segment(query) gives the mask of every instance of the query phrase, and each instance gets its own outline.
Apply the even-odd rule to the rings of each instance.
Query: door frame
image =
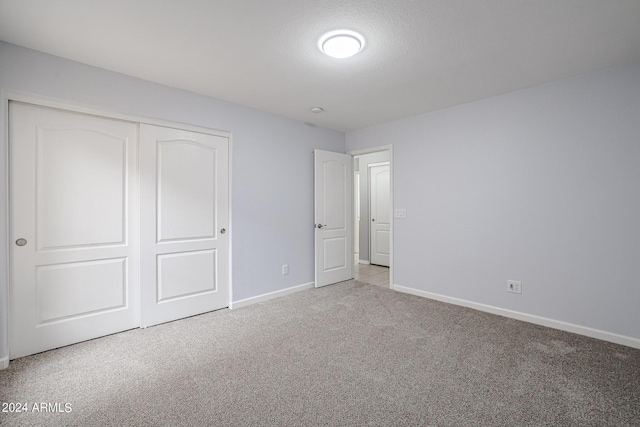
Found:
[[[389,155],[390,181],[390,207],[389,205],[390,213],[390,234],[389,279],[389,288],[392,289],[394,285],[394,205],[394,172],[393,149],[393,145],[391,144],[386,145],[356,150],[346,152],[353,157],[356,156],[379,152],[388,151]]]
[[[233,138],[232,132],[191,125],[182,123],[114,112],[107,109],[97,108],[79,103],[9,90],[0,90],[0,119],[4,122],[6,131],[0,137],[0,159],[5,169],[0,178],[0,186],[5,192],[5,196],[0,199],[0,242],[3,238],[6,243],[0,251],[0,266],[5,265],[5,274],[0,275],[0,325],[0,370],[8,368],[9,364],[9,300],[10,285],[9,280],[11,268],[9,242],[11,218],[10,211],[9,177],[10,173],[9,144],[9,103],[13,101],[20,102],[77,113],[93,115],[111,119],[178,129],[228,138],[229,143],[228,164],[229,203],[228,207],[229,223],[228,229],[229,239],[229,308],[233,299],[233,229],[232,216]],[[139,238],[139,226],[136,232]]]

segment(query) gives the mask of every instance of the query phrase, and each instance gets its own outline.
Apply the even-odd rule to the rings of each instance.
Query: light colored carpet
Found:
[[[16,426],[208,426],[359,426],[366,425],[509,426],[640,426],[640,351],[634,349],[351,281],[316,290],[310,290],[236,310],[223,310],[150,328],[134,330],[15,360],[8,369],[0,372],[0,402],[71,404],[71,412],[0,414],[0,424]]]

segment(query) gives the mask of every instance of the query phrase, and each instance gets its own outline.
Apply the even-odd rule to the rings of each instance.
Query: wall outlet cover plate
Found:
[[[509,292],[521,294],[522,292],[522,285],[521,281],[512,280],[508,280],[507,285],[507,291]]]

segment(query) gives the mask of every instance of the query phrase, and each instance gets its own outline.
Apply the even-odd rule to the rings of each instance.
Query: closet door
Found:
[[[143,124],[140,129],[141,153],[141,274],[142,327],[149,326],[229,306],[229,201],[228,138],[223,137]]]
[[[9,325],[11,359],[125,330],[139,326],[138,273],[138,239],[137,124],[15,102],[10,103],[10,310]]]
[[[390,168],[388,163],[383,165],[369,165],[369,182],[370,192],[369,196],[370,206],[369,210],[371,219],[370,226],[370,263],[389,267],[390,263]]]

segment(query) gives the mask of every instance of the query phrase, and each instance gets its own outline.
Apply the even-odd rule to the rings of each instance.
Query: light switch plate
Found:
[[[393,215],[397,218],[406,218],[407,216],[407,214],[406,209],[395,209],[395,214]]]

